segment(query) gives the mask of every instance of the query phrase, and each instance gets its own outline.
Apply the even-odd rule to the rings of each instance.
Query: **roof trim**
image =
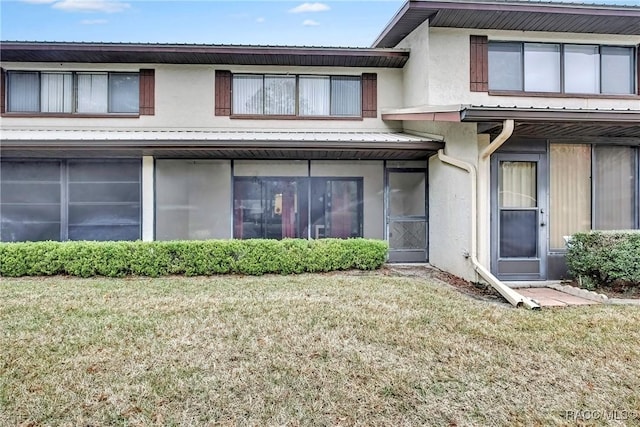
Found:
[[[469,122],[500,121],[507,119],[511,119],[532,122],[540,121],[569,122],[601,122],[637,125],[640,121],[640,110],[602,110],[594,109],[590,110],[584,109],[534,108],[470,106],[463,109],[460,113],[461,122]]]
[[[126,43],[31,42],[18,41],[2,41],[0,45],[0,60],[4,62],[51,62],[84,63],[88,62],[101,63],[131,63],[212,64],[251,65],[322,66],[402,68],[409,57],[409,51],[402,49],[369,48],[317,47],[258,46],[223,45]]]
[[[408,0],[387,25],[371,46],[378,48],[395,46],[403,39],[425,21],[429,19],[431,27],[439,27],[541,31],[573,32],[580,33],[598,33],[593,29],[606,28],[605,34],[613,34],[636,35],[640,34],[640,7],[633,6],[538,2],[520,1],[498,1],[458,0],[439,1],[425,0]],[[567,19],[570,15],[576,21],[572,24],[567,26]],[[534,17],[545,17],[538,22]],[[526,14],[532,15],[527,19],[522,19]]]

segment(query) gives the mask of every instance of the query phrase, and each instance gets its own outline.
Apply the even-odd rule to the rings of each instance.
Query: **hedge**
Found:
[[[640,231],[594,231],[586,233],[578,233],[573,235],[569,243],[566,259],[571,274],[582,281],[588,286],[609,285],[615,282],[631,286],[640,286]]]
[[[12,277],[50,275],[68,275],[84,277],[96,276],[119,277],[129,275],[149,276],[153,277],[176,274],[191,276],[201,275],[232,274],[260,275],[269,273],[286,274],[354,269],[369,270],[379,268],[386,261],[388,246],[386,242],[366,239],[326,239],[316,240],[288,239],[280,240],[253,239],[249,240],[229,240],[142,242],[91,242],[85,241],[63,242],[34,242],[0,243],[0,276]]]

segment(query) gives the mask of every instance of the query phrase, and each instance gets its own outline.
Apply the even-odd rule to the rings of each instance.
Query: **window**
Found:
[[[7,71],[8,92],[7,107],[9,112],[28,113],[78,113],[83,114],[138,113],[140,96],[139,83],[139,73],[40,72]]]
[[[232,80],[232,114],[238,115],[308,116],[338,116],[347,117],[362,116],[361,76],[356,76],[270,75],[234,74]]]
[[[638,161],[638,149],[633,147],[603,145],[573,144],[554,144],[550,144],[550,246],[552,250],[561,250],[565,248],[565,237],[575,233],[592,229],[603,230],[630,229],[638,228],[640,224],[640,213],[639,198],[637,186],[640,181],[640,167]]]
[[[287,238],[339,238],[362,237],[363,227],[363,209],[362,178],[298,177],[237,177],[234,181],[234,238],[272,238],[276,239]]]
[[[141,166],[139,160],[98,161],[92,160],[30,161],[1,161],[0,206],[1,241],[80,240],[135,240],[141,238],[140,217],[141,209],[140,178]]]
[[[594,94],[623,95],[634,94],[635,86],[634,82],[635,48],[631,47],[546,43],[489,42],[488,49],[489,90],[500,91],[519,91],[541,93]]]

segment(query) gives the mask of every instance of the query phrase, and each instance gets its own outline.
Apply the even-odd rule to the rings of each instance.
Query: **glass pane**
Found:
[[[312,195],[311,214],[312,225],[311,230],[311,237],[317,239],[326,237],[339,238],[362,237],[362,221],[361,214],[362,210],[361,185],[361,180],[353,180],[314,178],[312,182],[311,197]]]
[[[265,96],[264,103],[264,113],[270,115],[295,115],[295,104],[296,80],[295,76],[278,76],[268,75],[264,77],[264,92]]]
[[[426,247],[426,221],[404,222],[392,221],[389,226],[389,244],[391,249],[417,249],[424,250]]]
[[[140,185],[137,183],[69,183],[69,201],[72,202],[138,202],[140,199]]]
[[[601,48],[602,64],[602,93],[609,94],[633,94],[634,92],[634,49],[630,47],[608,47],[604,46]]]
[[[505,161],[500,163],[499,176],[499,199],[500,207],[517,208],[531,208],[537,206],[537,162]]]
[[[18,161],[4,162],[0,162],[0,177],[3,182],[10,181],[49,181],[60,182],[60,162],[30,161]]]
[[[138,204],[121,205],[105,204],[92,204],[88,205],[82,204],[69,204],[68,211],[69,219],[69,225],[137,225],[140,221],[140,210]]]
[[[531,258],[537,256],[537,245],[538,239],[537,232],[538,228],[537,219],[538,215],[537,210],[500,210],[500,258],[521,257],[526,257]]]
[[[124,160],[122,161],[106,161],[102,162],[84,161],[69,161],[69,182],[139,182],[140,178],[141,164],[139,160],[129,161]]]
[[[0,239],[5,242],[34,241],[40,241],[51,240],[56,241],[60,239],[60,223],[39,222],[26,223],[21,220],[15,221],[5,220],[3,216],[1,223]]]
[[[1,195],[0,196],[3,204],[6,203],[60,203],[60,183],[44,183],[22,182],[3,182],[0,186]]]
[[[264,113],[263,100],[263,75],[233,75],[233,114],[255,114],[260,115]]]
[[[360,77],[354,76],[333,76],[331,79],[331,115],[344,116],[361,116],[361,100]]]
[[[584,144],[550,144],[550,249],[566,249],[566,243],[565,236],[569,236],[577,232],[588,231],[591,227],[591,146]]]
[[[306,116],[314,115],[323,116],[328,116],[330,113],[330,78],[327,76],[299,76],[299,114]]]
[[[635,183],[635,161],[634,150],[630,147],[596,146],[594,150],[595,159],[594,182],[595,189],[594,194],[594,229],[606,230],[619,229],[634,229]]]
[[[69,226],[69,240],[111,241],[132,240],[136,240],[140,238],[140,230],[139,226],[120,226],[122,225],[101,226],[97,225],[85,226]]]
[[[425,216],[426,212],[426,175],[422,172],[407,172],[405,173],[389,173],[389,214],[391,217],[414,216]]]
[[[560,92],[560,47],[558,44],[524,43],[524,59],[525,79],[524,83],[525,91],[538,92]]]
[[[18,161],[14,162],[3,161],[1,165],[0,198],[0,214],[1,230],[0,237],[2,241],[23,241],[60,240],[61,205],[60,168],[59,162]]]
[[[72,73],[41,73],[41,112],[72,113],[73,84]]]
[[[512,90],[519,91],[523,90],[522,53],[522,43],[489,43],[488,52],[489,88],[493,90]]]
[[[600,62],[599,47],[588,45],[565,45],[564,50],[565,61],[564,70],[565,92],[570,93],[600,93]]]
[[[216,161],[198,160],[156,160],[156,239],[161,240],[192,239],[209,239],[223,236],[228,237],[229,229],[227,207],[229,200],[227,191],[221,192],[217,184],[221,179],[229,180],[229,167],[222,167]]]
[[[8,102],[7,109],[11,112],[40,112],[39,99],[39,74],[36,72],[8,72]]]
[[[82,73],[77,75],[77,111],[81,113],[108,113],[108,77],[106,73],[98,74],[86,74]]]
[[[262,228],[263,222],[263,210],[262,187],[260,179],[252,179],[246,180],[237,178],[234,182],[234,238],[246,239],[249,238],[259,238],[263,236],[263,232]]]
[[[139,77],[138,73],[111,73],[109,76],[109,112],[118,113],[139,113],[139,100],[140,96],[139,87]]]

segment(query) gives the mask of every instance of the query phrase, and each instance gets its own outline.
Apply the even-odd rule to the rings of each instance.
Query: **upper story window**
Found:
[[[361,76],[278,75],[234,74],[232,78],[232,114],[237,115],[307,116],[305,117],[322,116],[360,117],[362,112]]]
[[[541,93],[627,95],[635,94],[634,76],[635,62],[635,48],[630,47],[547,43],[488,42],[488,89],[496,91],[515,91]]]
[[[16,113],[110,114],[114,113],[127,114],[140,114],[140,73],[122,72],[58,72],[8,71],[6,75],[7,81],[7,90],[6,111]]]

